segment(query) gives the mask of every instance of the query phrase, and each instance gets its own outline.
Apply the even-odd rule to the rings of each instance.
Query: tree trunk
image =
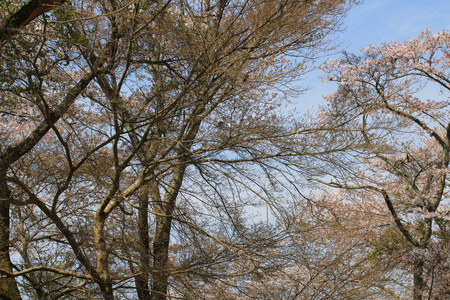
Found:
[[[100,284],[100,288],[102,293],[102,296],[104,300],[114,300],[113,290],[112,289],[112,285],[110,284]]]
[[[108,253],[104,233],[104,228],[107,214],[97,211],[97,212],[94,218],[94,225],[93,232],[96,250],[97,260],[97,270],[98,278],[93,278],[99,286],[101,290],[102,294],[104,300],[112,300],[114,299],[111,280],[109,271],[108,258]]]
[[[0,268],[8,272],[12,273],[12,264],[10,258],[9,248],[10,244],[10,218],[9,214],[10,206],[8,202],[10,196],[10,192],[6,180],[6,171],[2,170],[0,173]],[[2,276],[0,280],[0,299],[11,300],[21,299],[17,284],[14,278],[6,278]]]
[[[179,164],[175,169],[171,181],[167,187],[163,202],[161,198],[156,180],[150,182],[150,192],[152,196],[153,206],[156,213],[156,230],[153,245],[153,253],[154,255],[152,279],[153,283],[152,288],[151,300],[165,300],[168,292],[168,285],[170,273],[168,269],[170,237],[172,221],[172,215],[176,205],[176,199],[183,180],[184,172],[186,168],[186,164]]]
[[[172,222],[171,223],[172,217],[165,217],[157,216],[157,229],[153,246],[154,254],[153,275],[153,279],[152,300],[165,300],[167,295],[169,274],[168,270],[168,258],[170,239],[170,234]]]
[[[148,183],[141,187],[139,199],[138,223],[139,245],[139,258],[140,262],[139,269],[142,274],[136,277],[135,279],[138,297],[139,300],[150,300],[150,290],[148,282],[149,282],[150,264],[150,247],[149,228],[148,213],[147,211],[149,207],[149,185]]]
[[[423,271],[423,267],[424,263],[422,259],[416,259],[414,263],[413,282],[413,299],[416,300],[422,300],[423,290],[424,286]]]

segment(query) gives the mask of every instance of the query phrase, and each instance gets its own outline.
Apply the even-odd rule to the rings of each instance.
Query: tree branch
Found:
[[[69,276],[90,280],[93,278],[89,275],[63,270],[57,268],[44,266],[38,266],[36,267],[32,267],[15,273],[9,272],[3,269],[0,269],[0,273],[2,276],[0,277],[15,277],[22,276],[29,273],[34,272],[43,271],[47,271],[67,276]]]
[[[45,12],[49,11],[63,4],[67,0],[31,0],[26,4],[19,9],[18,11],[8,18],[0,28],[0,42],[4,41],[19,32],[19,30],[23,28],[33,20]]]
[[[405,227],[400,219],[386,190],[382,189],[372,186],[368,185],[364,186],[353,186],[343,185],[338,183],[332,182],[325,182],[321,180],[313,178],[308,179],[312,180],[329,186],[335,188],[350,190],[355,190],[368,189],[376,191],[382,194],[386,204],[391,214],[394,219],[396,226],[405,237],[410,243],[417,247],[421,247],[421,244],[413,238],[409,231]]]

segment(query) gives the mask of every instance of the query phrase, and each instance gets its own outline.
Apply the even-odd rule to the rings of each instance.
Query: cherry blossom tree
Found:
[[[204,254],[197,252],[195,246],[187,249],[180,248],[177,257],[182,263],[199,267],[196,271],[185,274],[181,272],[176,275],[177,279],[174,289],[174,297],[194,299],[323,299],[400,299],[397,295],[401,290],[396,283],[405,283],[404,274],[391,266],[398,262],[401,255],[391,255],[390,260],[380,258],[386,249],[376,248],[379,243],[387,244],[380,236],[379,230],[389,224],[389,212],[374,196],[373,201],[342,201],[342,198],[350,199],[346,190],[336,192],[327,191],[317,195],[310,195],[309,200],[297,203],[294,210],[288,209],[285,216],[285,228],[269,227],[259,224],[254,227],[255,231],[249,229],[245,237],[238,245],[253,247],[257,252],[247,256],[248,250],[240,255],[233,251],[203,241],[208,253],[216,258],[208,261]],[[388,239],[388,231],[382,238]],[[390,243],[395,246],[398,239]]]
[[[251,205],[272,204],[277,174],[292,172],[297,168],[288,167],[298,151],[288,148],[299,129],[293,118],[280,114],[284,87],[304,73],[311,58],[325,47],[327,34],[337,29],[342,16],[357,1],[136,1],[98,0],[64,2],[31,1],[19,9],[15,2],[8,2],[1,34],[2,51],[0,61],[5,72],[1,76],[0,89],[2,100],[1,189],[2,207],[1,250],[3,254],[1,296],[13,299],[21,298],[12,278],[19,278],[21,289],[31,297],[42,299],[101,297],[105,299],[166,299],[180,283],[170,283],[180,274],[192,274],[196,269],[205,270],[218,259],[243,262],[226,251],[237,252],[246,257],[256,255],[267,243],[251,231],[240,211]],[[203,252],[203,243],[189,244],[195,240],[201,241],[222,255],[195,255]],[[188,259],[176,260],[177,247],[190,249]],[[13,265],[9,256],[10,247],[17,257]]]
[[[17,38],[13,44],[9,44],[8,39],[15,35],[20,29],[37,16],[38,1],[31,1],[10,17],[7,13],[18,3],[2,3],[2,15],[7,20],[2,22],[1,37],[3,54],[1,58],[2,70],[1,80],[2,100],[1,112],[2,116],[1,129],[1,153],[0,157],[1,167],[1,230],[1,251],[0,255],[2,274],[12,274],[13,268],[10,257],[10,210],[11,204],[21,206],[27,204],[13,198],[7,178],[11,171],[10,167],[32,150],[66,112],[83,90],[93,79],[92,73],[86,73],[76,77],[67,76],[60,77],[61,68],[56,66],[63,61],[70,63],[70,57],[68,53],[63,58],[62,51],[56,53],[50,48],[39,47],[39,40],[30,35],[30,39]],[[19,291],[13,277],[5,276],[1,280],[0,297],[7,299],[20,299]],[[61,87],[60,94],[55,96],[51,104],[37,100],[38,85],[42,84],[46,79],[49,86]],[[35,24],[30,31],[37,29]],[[52,59],[46,59],[47,55]],[[55,81],[55,77],[59,78]]]
[[[443,299],[448,297],[449,285],[448,277],[449,225],[448,176],[450,141],[450,126],[449,103],[445,95],[450,90],[448,69],[450,62],[448,54],[450,35],[446,30],[436,34],[426,31],[418,37],[402,43],[388,43],[379,47],[371,46],[361,50],[361,55],[345,54],[342,59],[329,62],[324,68],[328,75],[327,79],[339,83],[338,91],[326,97],[330,103],[321,113],[319,122],[331,124],[325,135],[333,142],[352,144],[352,149],[342,153],[331,155],[327,158],[328,174],[332,180],[321,180],[332,187],[346,190],[347,194],[341,201],[383,203],[390,216],[390,221],[380,228],[374,249],[378,251],[380,260],[389,260],[398,255],[394,268],[411,276],[411,292],[413,299]]]

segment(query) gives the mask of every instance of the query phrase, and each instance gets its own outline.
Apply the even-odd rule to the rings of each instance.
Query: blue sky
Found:
[[[348,29],[343,33],[339,34],[339,41],[346,45],[350,45],[349,50],[354,52],[370,44],[379,44],[383,42],[398,41],[408,40],[418,35],[427,28],[435,32],[450,28],[450,1],[438,0],[366,0],[364,3],[352,10],[344,21],[344,26]]]
[[[352,10],[344,20],[344,26],[345,31],[341,32],[336,35],[336,42],[340,45],[338,50],[345,50],[349,52],[357,53],[361,49],[369,45],[381,45],[381,43],[394,41],[401,42],[417,36],[427,28],[434,32],[438,32],[444,29],[450,29],[450,0],[367,0]],[[323,104],[322,95],[329,93],[335,90],[335,85],[332,83],[321,83],[318,77],[321,75],[321,71],[314,71],[307,76],[306,80],[302,81],[301,86],[307,85],[312,89],[300,97],[298,108],[304,111],[306,107],[310,107],[315,104]],[[332,55],[333,58],[338,58],[341,54]]]

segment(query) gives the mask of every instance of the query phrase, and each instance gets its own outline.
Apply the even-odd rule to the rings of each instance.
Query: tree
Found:
[[[329,159],[333,178],[327,185],[346,190],[348,195],[342,201],[372,201],[383,202],[392,220],[379,229],[378,245],[374,244],[377,251],[383,250],[378,258],[387,260],[395,256],[403,257],[394,265],[397,270],[402,269],[412,276],[412,293],[414,299],[442,299],[448,297],[449,286],[448,275],[449,228],[448,191],[448,175],[450,142],[449,103],[447,99],[440,100],[440,95],[449,91],[448,54],[450,34],[446,31],[434,34],[428,31],[408,42],[385,44],[380,47],[371,46],[364,49],[361,56],[346,54],[343,59],[329,62],[325,68],[329,79],[339,84],[338,91],[328,96],[329,106],[321,112],[321,122],[334,125],[326,132],[333,140],[353,144],[352,149]],[[391,227],[396,227],[394,236]]]
[[[74,84],[65,85],[66,94],[60,103],[46,110],[46,119],[33,119],[31,123],[27,124],[28,134],[19,129],[24,129],[21,120],[26,119],[34,110],[25,102],[15,102],[14,94],[20,94],[24,99],[28,98],[34,89],[25,91],[23,84],[14,85],[19,81],[21,75],[32,74],[33,67],[29,64],[24,69],[15,71],[12,67],[15,63],[30,62],[24,51],[29,51],[34,49],[26,49],[28,45],[22,42],[16,44],[14,48],[10,48],[11,52],[2,56],[2,90],[10,91],[2,94],[2,146],[0,158],[0,181],[1,187],[0,191],[2,202],[0,206],[2,218],[0,230],[1,234],[0,240],[1,248],[0,259],[1,269],[8,274],[12,274],[12,266],[9,254],[10,221],[9,217],[10,205],[15,202],[12,198],[10,188],[7,183],[7,175],[10,167],[30,151],[48,132],[53,125],[58,121],[93,78],[92,74],[88,73],[82,77]],[[20,29],[30,21],[30,15],[36,11],[37,1],[32,1],[5,21],[0,31],[2,42],[14,34],[16,29]],[[13,278],[9,277],[1,279],[0,297],[7,299],[20,299],[19,292]],[[14,57],[12,61],[7,62],[9,55]],[[54,65],[50,65],[45,71],[49,71]],[[58,58],[54,56],[55,63],[59,62]],[[12,88],[16,88],[14,92],[10,92]],[[9,132],[15,132],[12,136]]]
[[[305,72],[306,63],[321,49],[328,33],[336,29],[341,17],[356,1],[165,1],[73,1],[32,22],[18,34],[2,30],[2,64],[7,71],[1,81],[3,127],[2,176],[5,221],[11,211],[13,227],[21,228],[4,237],[3,252],[8,253],[10,239],[21,257],[15,267],[3,267],[1,271],[6,278],[21,277],[22,288],[38,298],[78,297],[88,293],[108,299],[120,294],[122,298],[164,299],[171,293],[170,282],[181,272],[189,273],[193,266],[171,265],[171,241],[184,237],[218,243],[220,253],[226,248],[251,255],[265,243],[251,237],[239,209],[269,200],[272,193],[270,184],[297,153],[287,147],[298,129],[289,117],[278,118],[278,108],[283,98],[272,93]],[[212,211],[221,216],[217,222],[205,216]],[[36,249],[44,249],[52,255],[33,255]],[[20,29],[28,17],[11,27]],[[249,244],[237,246],[243,238]],[[5,223],[3,233],[8,232],[9,224]],[[211,256],[202,263],[211,265]],[[13,15],[7,22],[20,20]]]

